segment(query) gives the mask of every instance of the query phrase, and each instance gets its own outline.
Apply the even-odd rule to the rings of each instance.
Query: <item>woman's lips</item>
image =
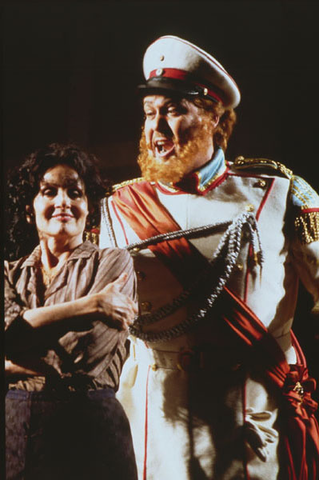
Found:
[[[73,218],[74,217],[70,214],[64,213],[59,213],[54,215],[51,217],[60,221],[67,221]]]

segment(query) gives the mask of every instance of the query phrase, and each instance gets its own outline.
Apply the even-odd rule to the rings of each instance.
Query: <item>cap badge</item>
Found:
[[[165,58],[165,56],[163,55],[160,56],[160,61],[163,61]]]
[[[160,76],[163,75],[164,72],[162,68],[158,68],[156,71],[156,76]]]

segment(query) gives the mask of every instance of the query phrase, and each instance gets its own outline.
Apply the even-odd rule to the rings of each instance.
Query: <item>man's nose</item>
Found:
[[[158,113],[154,118],[154,123],[153,128],[155,131],[164,132],[170,131],[170,129],[169,125],[165,116],[160,113]]]

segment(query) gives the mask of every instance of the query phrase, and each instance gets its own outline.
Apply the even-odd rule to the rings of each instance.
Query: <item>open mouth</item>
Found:
[[[162,158],[162,159],[170,157],[171,155],[175,153],[175,145],[173,141],[166,139],[159,139],[154,142],[154,151],[156,156]]]

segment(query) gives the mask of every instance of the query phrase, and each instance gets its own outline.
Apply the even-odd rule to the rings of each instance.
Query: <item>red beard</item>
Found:
[[[143,178],[149,181],[162,181],[166,183],[176,183],[182,179],[186,174],[191,172],[195,168],[194,163],[194,159],[198,157],[201,151],[205,155],[205,145],[207,145],[208,133],[208,124],[205,122],[202,126],[197,128],[192,134],[192,138],[189,138],[181,148],[180,154],[171,156],[168,160],[162,162],[154,157],[150,151],[150,149],[146,142],[144,130],[143,129],[140,141],[140,153],[138,159],[138,163],[141,169]]]

